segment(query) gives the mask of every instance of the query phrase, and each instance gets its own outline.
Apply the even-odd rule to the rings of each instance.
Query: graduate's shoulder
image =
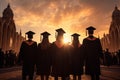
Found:
[[[90,40],[98,40],[100,39],[94,36],[92,39],[88,37],[84,38],[83,41]]]
[[[36,41],[32,41],[32,42],[37,44],[37,42]]]

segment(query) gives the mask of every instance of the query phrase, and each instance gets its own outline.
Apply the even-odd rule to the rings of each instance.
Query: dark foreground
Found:
[[[120,80],[120,66],[110,66],[109,68],[105,66],[101,66],[101,71],[102,73],[100,77],[101,77],[101,80]],[[21,80],[21,67],[14,67],[10,68],[6,68],[0,69],[0,80]],[[90,76],[86,75],[82,75],[82,80],[90,80]],[[34,76],[35,80],[41,80],[38,78],[40,77],[36,75]],[[55,79],[54,78],[50,76],[49,79],[51,80]],[[71,77],[70,75],[71,79],[72,80],[72,76]]]

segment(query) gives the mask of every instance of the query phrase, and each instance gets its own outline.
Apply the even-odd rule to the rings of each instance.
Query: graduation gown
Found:
[[[69,50],[67,45],[65,45],[60,48],[54,43],[52,44],[51,45],[50,51],[52,55],[52,76],[58,76],[56,77],[60,76],[58,77],[67,76],[70,74],[70,57]]]
[[[100,59],[99,61],[100,56],[102,53],[102,49],[100,41],[98,38],[94,38],[93,40],[90,40],[89,36],[87,39],[86,37],[83,41],[84,52],[85,58],[85,73],[90,75],[94,74],[98,75],[96,74],[100,75]]]
[[[42,49],[41,43],[40,45],[39,43],[37,50],[38,51],[37,54],[37,65],[36,63],[37,70],[37,74],[40,75],[50,75],[50,73],[51,69],[50,71],[51,65],[51,53],[50,55],[49,50],[50,46],[49,45],[46,49]]]
[[[72,46],[71,47],[70,51],[71,49],[71,74],[76,75],[82,75],[83,74],[83,70],[84,58],[83,49],[82,48],[84,47],[81,46],[76,48]]]
[[[19,61],[22,62],[22,66],[23,64],[22,69],[23,75],[33,75],[34,71],[35,62],[37,47],[37,43],[33,41],[30,43],[27,41],[23,41],[21,45],[19,56]]]

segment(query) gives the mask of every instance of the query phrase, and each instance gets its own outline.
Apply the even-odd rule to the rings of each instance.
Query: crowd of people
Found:
[[[2,52],[2,49],[0,49],[0,65],[1,69],[3,66],[12,66],[16,64],[21,64],[22,66],[22,80],[27,80],[27,75],[29,79],[29,80],[33,80],[34,73],[36,72],[36,75],[40,75],[41,80],[48,80],[50,75],[54,77],[55,80],[58,80],[58,77],[61,77],[62,80],[70,80],[69,75],[73,75],[73,80],[81,80],[81,76],[82,74],[86,74],[91,76],[91,80],[100,80],[100,77],[99,77],[101,73],[100,70],[100,64],[104,65],[110,67],[108,66],[119,64],[120,66],[120,49],[118,52],[114,53],[110,53],[108,48],[106,51],[103,51],[102,48],[99,38],[97,38],[93,35],[96,28],[95,28],[91,26],[85,29],[88,31],[88,36],[84,39],[82,44],[80,44],[79,38],[80,34],[76,33],[72,34],[72,44],[64,44],[63,41],[63,37],[66,32],[61,28],[56,30],[57,34],[56,35],[56,41],[55,41],[52,43],[49,42],[49,37],[51,34],[45,31],[46,32],[41,33],[42,38],[41,43],[40,42],[37,46],[37,42],[33,41],[33,36],[35,33],[31,31],[29,31],[26,33],[28,36],[28,40],[22,42],[20,50],[18,57],[16,55],[12,50],[6,51],[6,53]]]
[[[17,57],[16,53],[12,50],[9,50],[4,53],[2,50],[2,48],[0,48],[0,68],[12,67],[17,64]]]
[[[103,52],[103,57],[101,63],[102,64],[109,67],[109,66],[114,65],[120,65],[120,50],[119,50],[115,52],[110,52],[108,48],[104,51]]]

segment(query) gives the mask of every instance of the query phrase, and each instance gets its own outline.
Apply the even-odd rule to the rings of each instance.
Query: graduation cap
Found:
[[[93,31],[97,29],[92,26],[89,27],[85,29],[88,30],[88,34],[93,34]],[[86,34],[87,36],[87,32],[86,30]]]
[[[27,31],[29,32],[24,33],[28,35],[28,38],[33,38],[33,35],[36,34],[32,31]]]
[[[46,31],[40,34],[44,36],[42,37],[49,37],[47,36],[52,35]]]
[[[56,28],[57,36],[62,35],[65,33],[67,33],[61,28],[57,29]]]
[[[32,35],[36,34],[32,31],[29,31],[25,33],[28,35]]]
[[[92,26],[89,27],[85,29],[88,30],[95,30],[97,29]]]
[[[75,37],[79,37],[80,35],[76,33],[72,34],[71,36]]]
[[[52,35],[46,31],[40,34],[42,35],[40,39],[41,42],[42,36],[44,37],[42,38],[48,38],[49,35]]]
[[[78,39],[78,38],[80,35],[76,33],[75,33],[71,35],[74,39]]]

